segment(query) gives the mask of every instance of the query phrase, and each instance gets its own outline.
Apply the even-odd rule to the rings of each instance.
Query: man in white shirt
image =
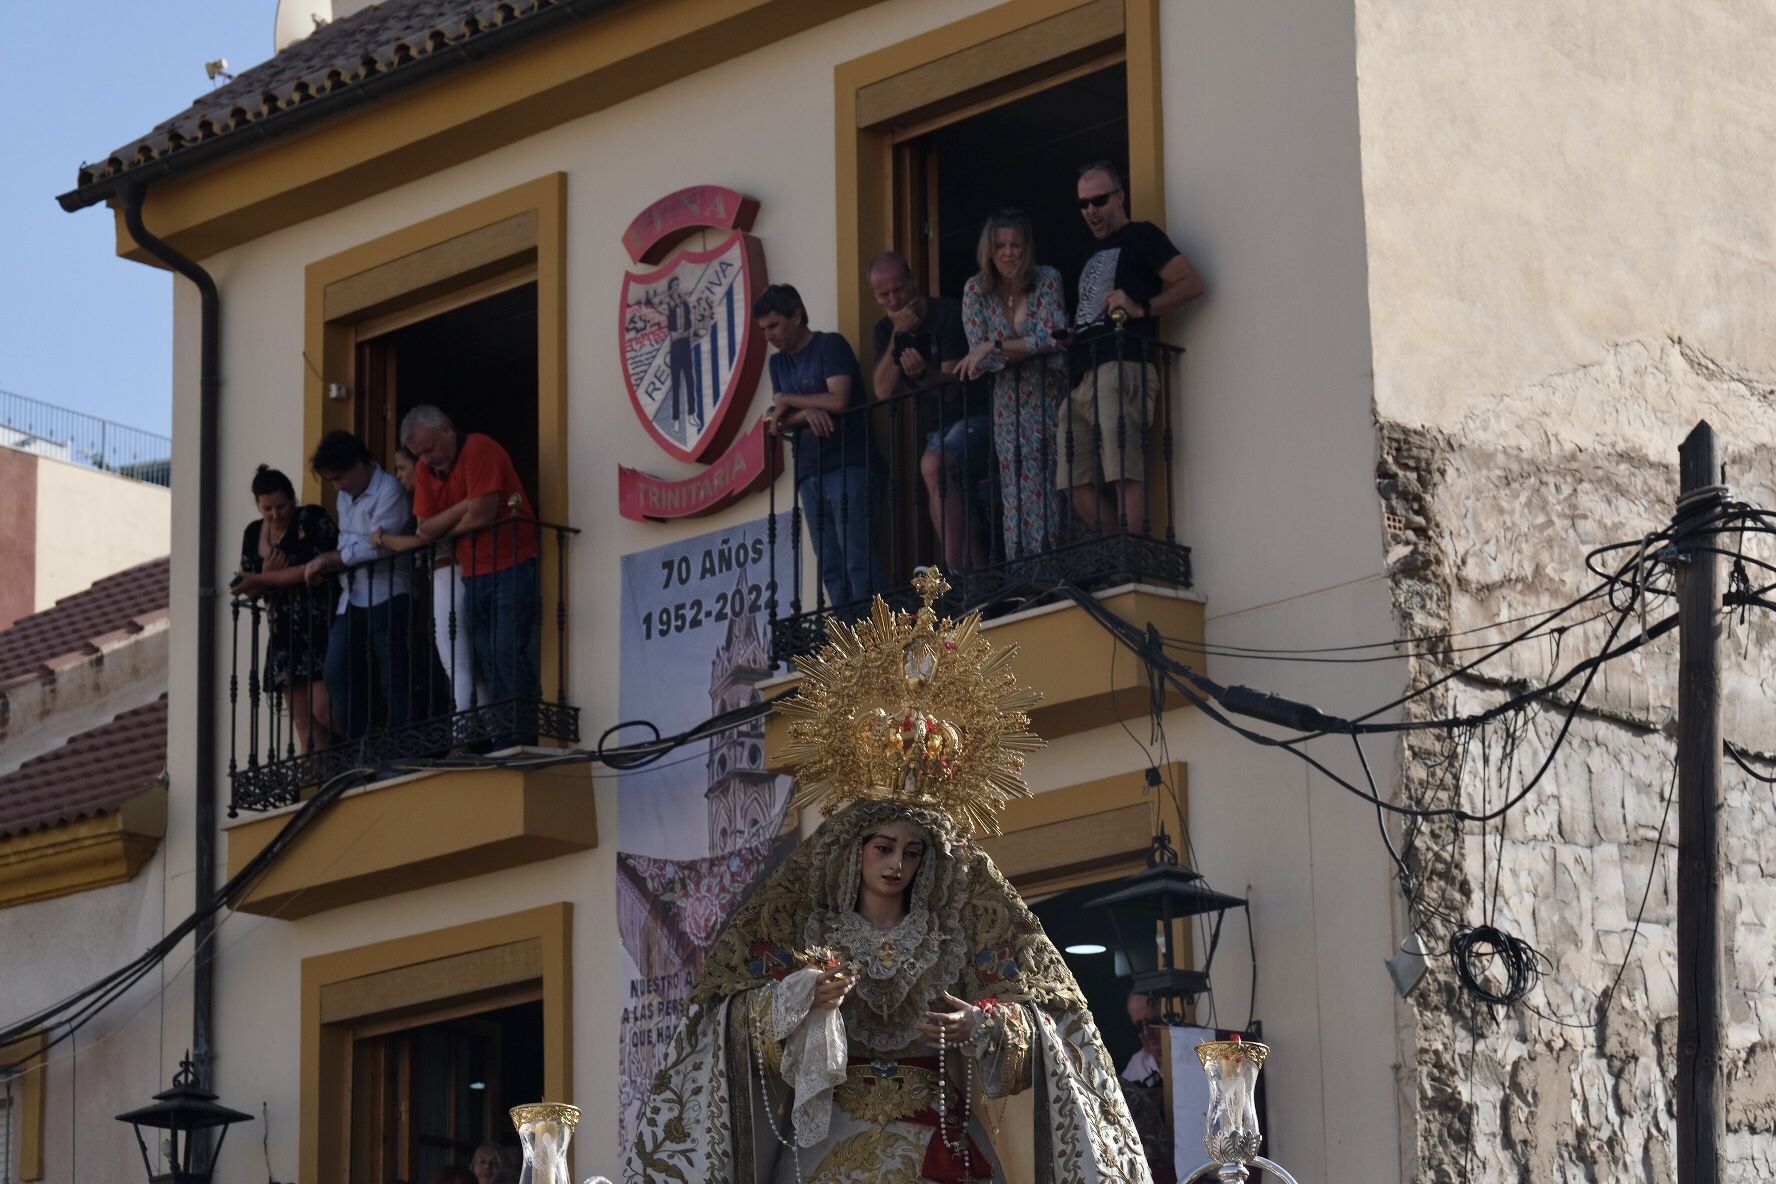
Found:
[[[351,740],[365,735],[372,718],[370,682],[374,676],[382,692],[385,724],[398,727],[411,721],[414,686],[422,685],[422,673],[410,642],[412,615],[412,560],[371,544],[372,533],[380,529],[395,535],[404,532],[411,513],[405,489],[398,480],[374,462],[363,442],[350,432],[330,431],[318,444],[310,461],[313,472],[336,488],[340,548],[317,557],[306,566],[307,582],[317,585],[337,570],[340,592],[325,664],[325,677],[340,734]]]
[[[1138,1085],[1157,1085],[1162,1079],[1160,1056],[1164,1032],[1160,1017],[1149,996],[1145,993],[1132,991],[1127,998],[1127,1011],[1130,1022],[1135,1026],[1142,1046],[1133,1054],[1121,1073],[1122,1079]]]

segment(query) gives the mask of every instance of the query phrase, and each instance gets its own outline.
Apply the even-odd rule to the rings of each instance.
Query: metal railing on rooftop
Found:
[[[0,444],[164,487],[170,487],[172,446],[170,438],[0,389]]]
[[[1009,364],[985,380],[987,390],[949,379],[834,414],[825,436],[811,425],[789,431],[797,474],[787,506],[771,486],[770,529],[789,531],[792,571],[779,572],[772,547],[772,655],[789,662],[824,643],[827,620],[860,618],[877,592],[893,607],[916,607],[911,581],[916,566],[939,564],[952,586],[939,611],[981,609],[990,618],[1054,595],[1066,583],[1099,588],[1138,580],[1190,588],[1190,551],[1176,535],[1174,426],[1178,416],[1178,348],[1110,326],[1082,333],[1066,344]]]

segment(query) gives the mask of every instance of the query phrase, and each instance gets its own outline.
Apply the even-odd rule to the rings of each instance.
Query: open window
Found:
[[[478,1148],[489,1143],[499,1148],[505,1169],[516,1163],[517,1147],[507,1115],[511,1107],[543,1097],[543,1017],[539,989],[480,1004],[478,1009],[369,1025],[354,1030],[351,1049],[352,1097],[351,1125],[352,1179],[367,1184],[399,1180],[429,1181],[448,1163],[469,1167]]]
[[[985,96],[959,97],[951,108],[892,129],[893,239],[928,295],[960,299],[968,279],[978,271],[978,242],[985,219],[996,211],[1019,209],[1034,225],[1036,262],[1057,268],[1069,286],[1091,244],[1074,198],[1077,169],[1086,162],[1108,159],[1124,169],[1129,147],[1127,67],[1120,49],[1078,61],[1064,57],[1033,77],[1015,76],[1003,80]],[[888,449],[901,496],[889,498],[887,545],[898,572],[943,559],[926,491],[913,464],[923,450],[919,416],[901,414],[887,430],[896,434]],[[969,529],[986,535],[985,552],[995,559],[1003,558],[997,480],[991,475],[976,488],[961,489]]]
[[[1068,280],[1091,241],[1073,199],[1078,166],[1102,158],[1125,168],[1129,149],[1127,68],[1119,51],[1081,66],[1056,70],[1052,76],[895,132],[895,242],[914,265],[930,294],[960,297],[965,282],[978,270],[977,247],[981,227],[987,215],[1002,209],[1021,209],[1035,224],[1037,262],[1057,267]]]
[[[407,312],[368,320],[356,326],[357,430],[381,464],[392,471],[401,418],[416,405],[429,404],[442,408],[462,432],[485,432],[508,451],[521,480],[534,499],[538,485],[538,294],[534,267],[525,267],[462,291],[443,309],[433,303]]]

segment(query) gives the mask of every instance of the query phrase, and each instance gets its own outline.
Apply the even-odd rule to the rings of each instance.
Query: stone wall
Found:
[[[1426,1181],[1672,1180],[1676,1007],[1674,903],[1676,815],[1664,808],[1674,783],[1675,633],[1603,669],[1536,790],[1497,827],[1436,823],[1409,827],[1407,861],[1424,899],[1418,920],[1434,945],[1448,938],[1446,914],[1473,924],[1488,920],[1529,942],[1548,959],[1541,983],[1519,1008],[1489,1009],[1461,993],[1448,957],[1433,958],[1431,974],[1402,1006],[1402,1095],[1409,1123],[1404,1178]],[[1587,549],[1659,528],[1669,519],[1676,486],[1676,446],[1698,416],[1718,426],[1735,496],[1776,507],[1776,403],[1770,391],[1676,341],[1647,340],[1609,348],[1601,362],[1498,394],[1490,408],[1437,428],[1382,420],[1377,488],[1388,516],[1390,574],[1402,636],[1456,633],[1452,647],[1502,640],[1509,630],[1479,627],[1560,604],[1585,592],[1594,579],[1582,563]],[[1724,774],[1726,1019],[1729,1181],[1776,1177],[1776,994],[1770,952],[1776,945],[1775,793],[1728,765]],[[1458,752],[1433,733],[1411,738],[1404,747],[1402,796],[1417,803],[1494,808],[1541,766],[1564,720],[1570,697],[1493,725]],[[1602,645],[1614,615],[1602,601],[1576,613],[1560,641],[1538,640],[1443,685],[1408,709],[1418,719],[1476,712],[1506,699]],[[1771,654],[1776,654],[1776,613],[1729,617],[1723,635],[1728,740],[1755,753],[1776,751]],[[1423,687],[1479,653],[1465,650],[1416,658],[1412,685]],[[1648,624],[1675,611],[1670,597],[1651,598]],[[1640,631],[1638,612],[1623,625],[1621,640]]]

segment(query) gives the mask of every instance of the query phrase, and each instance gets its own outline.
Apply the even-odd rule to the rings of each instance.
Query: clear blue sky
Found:
[[[116,258],[110,212],[99,207],[67,215],[54,198],[75,186],[78,166],[135,139],[209,89],[203,62],[224,56],[236,72],[271,56],[276,0],[47,0],[7,4],[0,47],[0,221],[0,388],[153,431],[171,431],[171,279],[168,273]]]

